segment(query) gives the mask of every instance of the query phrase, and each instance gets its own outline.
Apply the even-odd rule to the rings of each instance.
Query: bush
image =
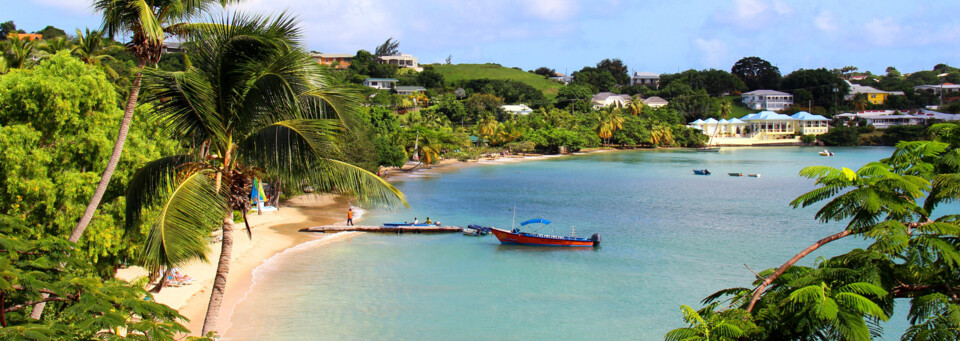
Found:
[[[817,139],[815,135],[809,134],[805,135],[804,135],[800,137],[801,142],[808,144],[814,143]]]

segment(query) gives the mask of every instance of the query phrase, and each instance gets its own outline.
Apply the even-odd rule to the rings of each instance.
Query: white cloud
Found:
[[[735,5],[734,12],[734,19],[738,21],[748,21],[746,22],[762,19],[764,14],[769,8],[767,4],[758,0],[734,0]]]
[[[694,41],[697,48],[700,50],[701,60],[705,67],[726,68],[728,64],[728,51],[727,44],[723,41],[717,38],[706,40],[708,39],[698,38]]]
[[[775,1],[774,6],[774,10],[777,14],[782,15],[787,15],[792,13],[793,12],[793,8],[788,4],[782,1]]]
[[[527,9],[528,13],[539,19],[551,21],[560,21],[569,19],[576,15],[579,9],[579,5],[571,0],[527,0],[525,5]]]
[[[80,14],[87,14],[92,13],[92,6],[90,1],[80,0],[29,0],[32,2],[47,7],[70,11]]]
[[[898,39],[899,34],[902,30],[901,26],[891,18],[880,19],[878,18],[874,18],[866,23],[863,27],[868,41],[875,45],[884,46],[892,46]]]
[[[813,20],[816,27],[820,30],[826,32],[833,32],[837,30],[837,25],[831,12],[824,10],[819,13]]]

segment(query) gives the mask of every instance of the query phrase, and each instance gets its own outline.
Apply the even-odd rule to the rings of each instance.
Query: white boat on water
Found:
[[[818,153],[819,155],[824,156],[832,156],[836,155],[832,152],[826,149],[825,150]]]

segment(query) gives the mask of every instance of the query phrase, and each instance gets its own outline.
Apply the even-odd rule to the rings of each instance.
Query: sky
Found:
[[[330,53],[353,53],[361,49],[372,51],[390,37],[400,42],[399,51],[417,56],[421,64],[442,63],[449,55],[453,63],[493,63],[530,70],[543,66],[568,74],[606,58],[620,58],[633,71],[672,73],[689,69],[729,69],[740,58],[756,55],[779,67],[784,75],[799,68],[837,68],[850,65],[881,75],[889,65],[905,73],[931,69],[940,62],[960,67],[960,1],[884,0],[863,1],[661,0],[632,1],[620,0],[453,0],[246,0],[228,10],[277,15],[284,11],[299,18],[308,50]],[[88,0],[3,0],[0,21],[14,20],[18,28],[33,32],[51,24],[72,34],[78,28],[100,26],[100,16],[92,11]]]

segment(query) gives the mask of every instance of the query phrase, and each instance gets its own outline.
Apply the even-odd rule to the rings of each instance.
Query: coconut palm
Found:
[[[721,102],[720,109],[720,115],[722,119],[726,119],[732,112],[732,104],[729,100],[725,99]]]
[[[613,109],[605,108],[604,110],[600,111],[597,117],[598,122],[595,128],[598,136],[599,137],[604,140],[605,144],[608,143],[608,139],[617,131],[621,130],[624,120],[620,113],[620,109]]]
[[[672,130],[670,126],[662,123],[658,123],[653,126],[650,132],[650,141],[653,146],[668,146],[673,144],[674,140]]]
[[[869,103],[866,98],[865,95],[861,94],[857,94],[854,99],[853,102],[854,107],[856,111],[864,111]]]
[[[629,102],[627,106],[627,108],[629,113],[634,116],[638,116],[642,114],[643,110],[643,102],[640,98],[636,98]]]
[[[235,1],[225,0],[95,0],[93,7],[103,15],[103,32],[112,37],[122,32],[132,33],[131,41],[126,44],[127,48],[137,60],[137,69],[142,70],[143,66],[155,64],[159,61],[165,37],[186,32],[190,25],[187,21],[216,5],[222,6]],[[78,242],[94,214],[106,190],[122,152],[139,94],[142,78],[142,72],[136,71],[126,103],[117,138],[110,158],[102,174],[101,179],[83,214],[69,238],[70,242]]]
[[[20,39],[19,36],[12,36],[7,39],[7,46],[3,52],[8,68],[22,68],[28,65],[32,57],[36,51],[37,41],[28,39]]]
[[[114,58],[106,53],[107,51],[103,43],[102,33],[95,31],[91,31],[88,27],[83,33],[77,28],[77,44],[72,50],[72,55],[87,64],[102,66],[105,72],[112,77],[116,78],[117,74],[110,66],[103,63],[104,60],[113,60]]]
[[[63,37],[59,37],[52,39],[46,40],[37,47],[38,50],[42,51],[48,55],[53,55],[62,50],[68,50],[72,49],[72,45],[70,41]]]
[[[130,231],[144,222],[144,212],[157,212],[139,259],[149,267],[170,266],[200,256],[198,239],[207,237],[207,226],[219,225],[222,233],[221,253],[202,330],[203,334],[214,330],[229,270],[234,228],[233,211],[247,212],[252,177],[274,179],[283,184],[285,193],[298,193],[306,185],[316,190],[355,196],[359,201],[392,205],[404,204],[402,193],[375,175],[334,158],[340,154],[337,135],[357,107],[359,98],[349,91],[329,86],[327,71],[319,67],[299,45],[300,34],[295,22],[284,14],[274,18],[237,15],[218,24],[201,26],[187,37],[193,49],[193,69],[181,72],[167,72],[154,69],[144,71],[148,100],[156,101],[156,119],[192,145],[192,153],[164,158],[149,163],[135,174],[128,189],[126,224]]]

